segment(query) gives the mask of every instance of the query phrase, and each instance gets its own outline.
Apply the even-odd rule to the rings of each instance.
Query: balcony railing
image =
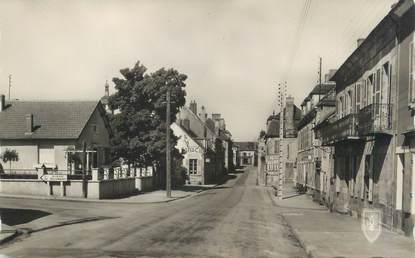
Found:
[[[359,135],[364,136],[378,134],[383,134],[388,133],[392,129],[391,116],[392,105],[388,104],[371,104],[362,109],[359,113],[359,130],[358,128]]]
[[[358,118],[357,114],[350,114],[346,116],[325,127],[321,128],[321,139],[323,145],[330,145],[337,142],[349,139],[354,139],[358,138],[357,125]]]

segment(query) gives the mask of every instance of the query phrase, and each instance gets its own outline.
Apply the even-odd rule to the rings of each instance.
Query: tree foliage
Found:
[[[147,69],[138,61],[133,68],[127,68],[120,70],[122,77],[113,79],[116,91],[109,99],[109,105],[112,110],[118,110],[110,118],[111,123],[114,133],[112,140],[113,148],[113,157],[117,159],[121,158],[130,165],[134,164],[143,165],[150,165],[154,162],[164,162],[165,158],[166,144],[166,94],[169,86],[171,90],[171,120],[173,123],[179,110],[185,103],[185,81],[188,77],[174,69],[168,69],[162,68],[153,73],[146,73]],[[171,132],[171,141],[172,155],[173,159],[180,159],[181,155],[174,147],[178,141]]]
[[[2,153],[1,158],[5,164],[6,163],[9,162],[9,167],[11,171],[11,162],[17,162],[19,160],[19,156],[17,150],[7,149]]]

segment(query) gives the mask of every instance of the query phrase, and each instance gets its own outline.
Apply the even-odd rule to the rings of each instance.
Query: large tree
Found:
[[[127,68],[120,70],[122,77],[113,79],[116,91],[109,99],[110,108],[118,111],[110,118],[114,133],[112,140],[113,146],[113,157],[117,159],[121,158],[129,165],[152,165],[155,161],[158,166],[163,166],[165,160],[166,144],[166,94],[168,87],[171,89],[171,120],[173,123],[179,110],[185,103],[185,81],[188,77],[174,69],[168,69],[162,68],[153,73],[146,73],[147,69],[138,61],[133,68]],[[171,132],[172,157],[177,160],[183,157],[174,147],[178,141]]]

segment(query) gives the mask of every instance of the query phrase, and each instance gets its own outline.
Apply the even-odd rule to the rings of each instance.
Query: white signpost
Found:
[[[59,182],[68,181],[68,175],[58,174],[45,174],[40,177],[41,180],[49,182]]]

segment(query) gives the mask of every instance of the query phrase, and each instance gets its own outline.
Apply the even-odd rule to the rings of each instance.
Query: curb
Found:
[[[284,220],[290,228],[295,237],[301,246],[305,251],[308,257],[311,258],[317,258],[318,256],[315,252],[316,248],[312,245],[307,243],[301,237],[299,231],[291,226],[291,225],[283,214],[281,214]]]
[[[32,200],[47,200],[69,202],[91,203],[96,203],[117,204],[147,204],[166,203],[185,198],[192,196],[192,194],[189,194],[184,196],[171,198],[171,199],[159,201],[145,202],[117,201],[113,201],[106,199],[101,200],[97,199],[72,199],[56,198],[50,197],[52,198],[33,196],[29,196],[9,195],[6,196],[0,195],[0,198],[23,199]],[[194,192],[197,193],[199,192]]]
[[[0,246],[4,244],[13,240],[20,235],[21,235],[21,232],[17,231],[19,230],[14,230],[14,233],[2,239],[0,239]]]
[[[77,199],[73,198],[69,199],[56,197],[32,196],[9,195],[0,195],[0,198],[20,199],[35,200],[50,200],[57,201],[72,202],[91,203],[95,203],[118,204],[149,204],[166,203],[171,202],[182,199],[188,198],[196,195],[202,192],[216,188],[219,184],[217,184],[211,188],[204,190],[198,190],[190,194],[178,197],[174,197],[170,199],[159,201],[144,202],[122,201],[113,201],[116,199],[101,199],[103,200],[95,199]]]

